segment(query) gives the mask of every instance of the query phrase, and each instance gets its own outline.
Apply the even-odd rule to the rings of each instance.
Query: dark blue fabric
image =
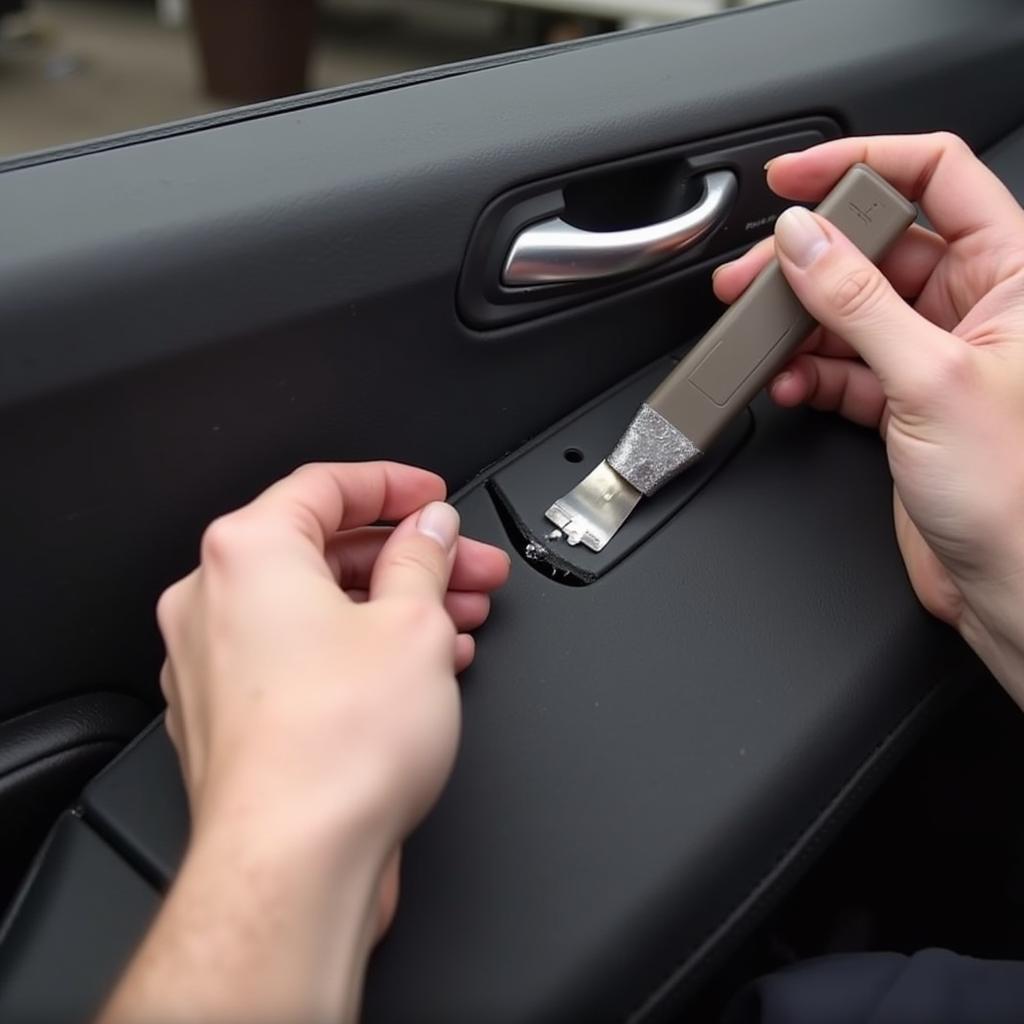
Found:
[[[933,948],[909,956],[892,953],[870,953],[830,956],[805,962],[755,981],[737,997],[725,1017],[724,1024],[1022,1024],[1024,1020],[1024,963],[981,960]]]

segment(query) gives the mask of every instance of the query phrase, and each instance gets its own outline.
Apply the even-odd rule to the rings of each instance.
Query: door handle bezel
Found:
[[[763,168],[766,162],[782,153],[796,151],[841,135],[840,126],[827,117],[813,116],[647,151],[601,163],[579,165],[517,185],[496,195],[479,213],[467,240],[465,256],[456,286],[455,302],[458,318],[470,331],[483,332],[505,328],[558,312],[587,307],[621,293],[628,293],[680,273],[705,271],[710,262],[734,256],[770,231],[773,219],[789,204],[767,188]],[[619,177],[624,187],[635,170],[638,181],[658,167],[675,167],[675,180],[695,182],[710,172],[727,169],[738,176],[738,192],[724,220],[685,249],[638,271],[590,280],[511,286],[502,281],[506,260],[515,240],[528,226],[559,218],[586,223],[567,212],[582,194],[590,203],[602,190],[593,184]],[[651,209],[650,219],[657,218],[655,196],[623,194],[620,204],[612,191],[614,221],[606,219],[598,201],[599,218],[587,227],[596,228],[604,222],[616,228],[642,222],[640,213],[633,220],[623,216],[624,208]]]

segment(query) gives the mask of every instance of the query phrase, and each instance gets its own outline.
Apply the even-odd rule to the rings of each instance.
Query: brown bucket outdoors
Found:
[[[307,73],[315,20],[314,0],[192,0],[191,11],[203,68],[206,91],[214,96],[242,102],[252,102],[304,92],[307,87]]]

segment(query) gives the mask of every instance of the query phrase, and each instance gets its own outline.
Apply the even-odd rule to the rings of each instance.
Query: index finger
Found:
[[[884,136],[840,139],[776,158],[768,166],[768,182],[773,191],[787,198],[803,201],[820,200],[855,162],[868,164],[909,199],[919,203],[937,232],[951,242],[982,231],[1018,237],[1024,226],[1024,212],[1006,187],[974,154],[964,141],[949,132],[922,135]]]
[[[400,520],[433,501],[444,501],[447,487],[441,477],[429,471],[392,462],[379,461],[360,463],[324,463],[304,465],[263,492],[249,507],[253,512],[268,512],[294,525],[323,553],[329,540],[339,531],[367,525],[383,520]]]

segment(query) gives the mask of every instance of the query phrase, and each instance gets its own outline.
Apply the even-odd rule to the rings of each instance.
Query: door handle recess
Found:
[[[703,192],[699,201],[683,214],[656,224],[618,231],[598,232],[576,228],[558,217],[530,225],[517,236],[510,249],[502,273],[502,284],[513,287],[570,282],[596,281],[649,268],[691,248],[725,218],[737,193],[737,177],[731,170],[714,170],[703,176]]]

